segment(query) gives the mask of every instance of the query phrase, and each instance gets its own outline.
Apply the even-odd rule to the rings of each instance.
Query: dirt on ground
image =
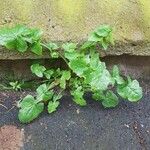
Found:
[[[15,126],[9,125],[5,125],[1,127],[0,130],[0,150],[21,150],[19,149],[23,146],[23,142],[24,134],[23,130],[17,129],[17,127]]]

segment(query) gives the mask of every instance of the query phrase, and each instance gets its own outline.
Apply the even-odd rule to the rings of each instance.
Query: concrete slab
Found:
[[[0,150],[4,150],[3,148],[7,141],[12,140],[14,144],[8,144],[7,148],[12,150],[15,146],[16,150],[22,149],[20,150],[150,150],[150,105],[149,101],[150,97],[150,84],[149,80],[142,80],[141,83],[144,89],[144,95],[143,99],[139,103],[135,104],[130,103],[126,101],[122,101],[118,107],[114,109],[105,109],[95,101],[92,101],[90,93],[85,96],[88,102],[88,106],[83,108],[76,105],[72,102],[70,96],[68,95],[63,98],[61,102],[61,105],[57,112],[49,116],[46,111],[36,120],[31,123],[32,124],[24,125],[20,124],[17,118],[17,114],[18,110],[14,106],[15,102],[25,95],[31,92],[11,92],[13,91],[0,92],[0,102],[7,107],[7,109],[1,106],[0,107],[0,130],[1,134],[7,133],[9,137],[3,136],[0,140],[1,143]],[[12,138],[14,137],[21,137],[19,138]],[[8,131],[10,134],[9,136]]]
[[[150,8],[149,10],[150,1],[146,0],[117,0],[113,1],[109,0],[70,0],[47,0],[43,1],[39,0],[0,0],[0,27],[9,26],[13,26],[16,24],[25,24],[31,27],[36,27],[40,29],[44,32],[43,38],[48,41],[63,42],[69,41],[73,41],[81,43],[87,39],[87,35],[97,27],[101,25],[106,24],[111,25],[114,29],[114,35],[117,43],[116,47],[110,49],[105,55],[113,55],[130,54],[135,55],[150,56]],[[29,59],[39,58],[38,56],[27,53],[23,55],[0,48],[0,59]],[[47,55],[44,55],[44,58],[47,58]]]

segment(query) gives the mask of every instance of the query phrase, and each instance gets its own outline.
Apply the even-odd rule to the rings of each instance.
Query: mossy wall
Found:
[[[150,0],[91,0],[31,0],[0,0],[0,27],[5,26],[11,26],[15,24],[27,24],[28,26],[41,28],[45,32],[43,37],[47,40],[56,41],[81,41],[85,40],[88,34],[94,29],[102,24],[109,24],[114,27],[115,37],[117,41],[123,45],[128,45],[121,48],[123,49],[119,48],[119,52],[115,50],[113,54],[120,53],[118,54],[126,53],[138,55],[150,55],[150,49],[149,45],[150,41]],[[136,45],[137,45],[137,48],[131,48]],[[2,50],[0,53],[4,52]],[[6,57],[9,58],[9,56]]]

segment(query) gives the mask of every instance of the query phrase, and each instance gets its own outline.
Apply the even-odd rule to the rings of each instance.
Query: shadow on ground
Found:
[[[4,150],[5,147],[15,150],[21,149],[22,150],[146,150],[150,149],[150,85],[150,81],[142,81],[141,83],[144,89],[144,96],[141,102],[135,104],[124,101],[122,101],[118,107],[114,109],[104,109],[98,102],[92,101],[90,93],[85,96],[88,102],[88,106],[83,108],[79,107],[72,102],[70,96],[66,96],[62,99],[60,108],[55,114],[49,115],[45,112],[36,120],[28,125],[24,125],[20,124],[17,118],[17,108],[15,107],[16,101],[25,96],[29,92],[18,92],[6,91],[0,92],[0,136],[0,150]],[[9,135],[6,137],[2,136],[5,134]],[[13,143],[8,141],[13,139]]]

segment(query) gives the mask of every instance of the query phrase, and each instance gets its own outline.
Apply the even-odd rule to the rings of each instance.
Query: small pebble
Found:
[[[123,125],[128,128],[131,127],[127,124]]]
[[[76,111],[78,115],[80,112],[80,110],[78,109]]]

